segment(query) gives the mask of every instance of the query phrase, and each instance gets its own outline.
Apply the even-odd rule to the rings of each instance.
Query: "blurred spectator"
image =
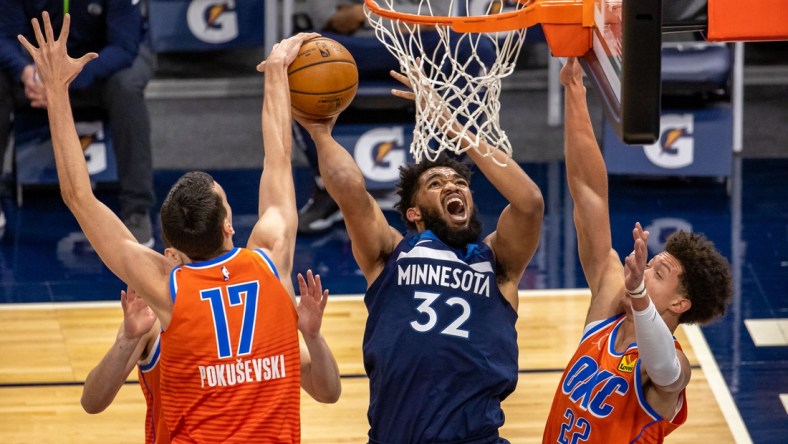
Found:
[[[148,246],[154,243],[150,214],[150,210],[154,202],[149,116],[144,97],[144,90],[153,73],[152,53],[142,43],[145,30],[139,0],[0,0],[0,87],[0,152],[4,155],[10,131],[12,111],[23,112],[47,107],[46,93],[36,75],[36,67],[17,39],[17,35],[22,34],[30,41],[35,41],[30,19],[40,18],[43,11],[49,11],[55,33],[59,33],[65,12],[70,14],[72,24],[67,46],[69,55],[77,58],[89,52],[98,52],[99,58],[87,64],[80,74],[71,84],[70,95],[74,108],[99,108],[106,112],[115,149],[120,186],[120,204],[121,218],[139,242]],[[4,216],[0,209],[0,222],[4,225]],[[4,157],[0,156],[0,171]]]

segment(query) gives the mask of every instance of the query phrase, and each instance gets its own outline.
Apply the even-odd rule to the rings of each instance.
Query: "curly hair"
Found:
[[[162,228],[162,236],[165,243],[171,245],[194,261],[202,261],[210,259],[218,255],[221,251],[224,241],[224,235],[222,231],[222,225],[227,213],[220,196],[214,189],[214,180],[208,173],[196,171],[186,173],[173,185],[162,205],[160,216]]]
[[[724,315],[732,297],[732,279],[729,262],[715,247],[713,243],[701,234],[679,231],[672,234],[668,239],[665,251],[677,259],[681,263],[683,270],[679,277],[679,289],[692,303],[691,308],[682,314],[679,319],[680,323],[698,323],[703,324],[719,316]]]
[[[445,154],[441,154],[434,161],[426,160],[415,164],[400,167],[400,179],[397,185],[397,193],[399,196],[399,200],[394,207],[400,214],[408,229],[414,230],[417,225],[407,219],[406,211],[414,205],[413,199],[418,189],[419,183],[419,179],[424,172],[432,168],[439,167],[446,167],[451,168],[470,183],[471,171],[468,166],[453,158]]]

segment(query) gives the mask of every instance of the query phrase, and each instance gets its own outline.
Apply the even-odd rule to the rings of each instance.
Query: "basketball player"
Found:
[[[87,413],[94,414],[104,411],[112,402],[134,367],[138,367],[138,379],[146,401],[145,436],[146,444],[170,443],[170,439],[161,407],[159,359],[161,349],[160,344],[161,327],[155,314],[132,288],[121,292],[121,302],[124,318],[115,341],[98,365],[88,374],[83,389],[81,400],[82,407]],[[315,277],[309,269],[306,280],[299,272],[298,276],[301,298],[310,298],[324,307],[327,300],[328,290],[323,292],[319,275]],[[165,255],[176,265],[173,249],[165,248]],[[302,367],[302,376],[308,370]]]
[[[396,206],[410,231],[405,236],[390,226],[376,202],[365,188],[363,175],[349,153],[334,140],[331,134],[336,118],[318,121],[295,117],[310,134],[317,147],[321,172],[328,190],[342,210],[356,260],[367,281],[366,304],[368,315],[363,344],[365,370],[370,379],[369,436],[370,443],[478,442],[489,443],[507,442],[497,433],[505,418],[500,403],[515,389],[518,377],[518,348],[515,327],[518,304],[518,284],[538,244],[543,214],[543,200],[539,189],[526,173],[502,152],[495,151],[494,160],[469,149],[468,155],[510,204],[500,214],[496,230],[480,241],[481,228],[470,186],[470,168],[442,154],[435,162],[425,162],[401,168],[398,189],[400,200]],[[399,91],[394,93],[413,100],[413,93]],[[407,84],[405,76],[394,76]]]
[[[647,262],[647,233],[638,222],[633,230],[634,250],[622,264],[612,246],[608,205],[607,174],[588,113],[581,68],[575,59],[569,59],[559,75],[565,90],[566,113],[565,144],[568,183],[574,204],[574,219],[577,231],[579,256],[592,296],[581,343],[566,368],[556,392],[543,436],[543,443],[591,442],[596,443],[661,443],[666,435],[685,422],[688,409],[685,390],[690,379],[691,365],[672,334],[680,323],[703,323],[723,314],[732,292],[731,277],[727,261],[706,238],[698,234],[676,232],[668,239],[665,250]]]
[[[115,342],[99,363],[88,375],[85,382],[81,399],[82,408],[88,413],[93,414],[103,412],[112,402],[134,367],[138,368],[139,383],[146,400],[145,439],[146,444],[170,443],[170,439],[161,408],[160,387],[159,383],[160,371],[158,364],[160,353],[160,325],[156,316],[130,286],[127,291],[122,291],[121,297],[124,319],[119,329]]]
[[[291,278],[297,216],[291,167],[290,108],[286,69],[296,56],[302,42],[316,34],[300,34],[275,44],[269,57],[258,69],[265,69],[265,92],[262,115],[265,156],[259,191],[259,219],[245,248],[233,247],[232,212],[223,189],[206,172],[187,172],[171,189],[161,208],[162,235],[184,265],[169,271],[170,265],[163,255],[140,245],[117,217],[94,196],[74,125],[68,95],[68,84],[96,54],[92,53],[72,60],[65,51],[70,19],[66,14],[59,37],[56,41],[48,14],[43,14],[44,26],[33,20],[38,49],[20,35],[20,41],[34,58],[49,101],[48,113],[62,197],[103,262],[120,278],[139,293],[157,316],[162,327],[160,360],[162,405],[172,442],[195,441],[201,442],[300,441],[299,387],[302,361],[308,368],[302,386],[317,399],[331,403],[339,397],[340,383],[336,362],[320,333],[322,306],[306,299],[296,306]],[[308,351],[300,361],[298,329],[303,335]]]

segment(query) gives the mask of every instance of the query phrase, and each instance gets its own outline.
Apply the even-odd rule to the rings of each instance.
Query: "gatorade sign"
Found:
[[[238,22],[234,0],[226,0],[222,1],[214,0],[192,0],[187,11],[187,20],[188,26],[192,34],[198,39],[207,43],[217,44],[229,42],[238,37]]]
[[[149,31],[151,46],[155,52],[212,50],[263,47],[265,38],[264,33],[265,2],[257,0],[149,0]]]
[[[610,174],[634,174],[661,176],[714,176],[721,177],[730,175],[732,162],[732,131],[733,119],[730,104],[717,104],[695,110],[663,110],[660,123],[660,138],[655,144],[643,146],[623,144],[618,138],[609,123],[605,122],[604,144],[604,158]]]
[[[409,151],[412,140],[413,125],[374,126],[366,125],[344,125],[335,127],[334,136],[338,143],[344,147],[351,153],[365,178],[368,189],[393,189],[399,178],[399,168],[407,163],[414,163]]]
[[[666,114],[661,116],[660,123],[660,136],[658,142],[643,147],[643,151],[647,159],[660,168],[673,169],[683,168],[692,165],[694,158],[694,114]]]
[[[48,123],[45,114],[37,112],[29,113],[20,112],[16,117],[14,130],[15,138],[15,159],[17,179],[17,183],[21,185],[40,184],[57,184],[57,173]],[[114,151],[106,122],[101,120],[84,120],[77,118],[75,124],[78,137],[84,153],[86,165],[92,182],[117,182],[117,174]]]

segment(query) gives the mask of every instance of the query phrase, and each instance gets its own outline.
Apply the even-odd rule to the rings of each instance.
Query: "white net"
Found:
[[[407,77],[416,96],[416,119],[411,152],[418,163],[424,158],[434,161],[444,149],[459,154],[473,148],[483,155],[490,156],[498,149],[511,157],[512,147],[499,122],[501,79],[511,74],[525,38],[526,28],[486,33],[455,32],[443,17],[481,16],[522,9],[527,2],[507,0],[376,0],[376,5],[382,11],[379,15],[365,7],[368,20],[374,29],[377,37],[400,62],[401,73]],[[389,18],[388,12],[411,14],[411,18]],[[411,23],[413,16],[425,19],[425,23]]]

